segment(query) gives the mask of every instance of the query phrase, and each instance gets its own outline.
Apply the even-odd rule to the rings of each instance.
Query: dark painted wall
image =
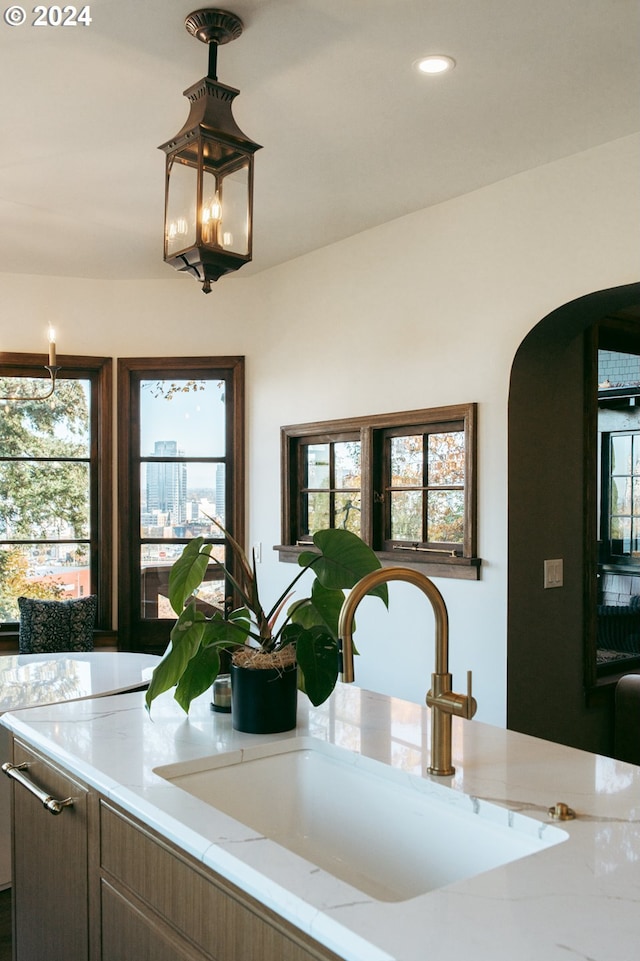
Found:
[[[589,295],[562,307],[541,321],[523,342],[513,363],[509,403],[508,541],[509,559],[507,689],[507,725],[511,729],[603,754],[613,753],[613,689],[601,691],[587,700],[584,681],[585,504],[585,386],[584,339],[586,330],[599,320],[640,303],[640,283]],[[543,560],[561,558],[564,562],[564,587],[543,589]]]

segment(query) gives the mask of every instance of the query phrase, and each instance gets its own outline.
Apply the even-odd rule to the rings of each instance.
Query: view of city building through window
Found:
[[[211,547],[212,557],[225,562],[227,549],[224,530],[242,541],[244,537],[244,357],[120,357],[117,364],[118,404],[118,637],[125,649],[162,653],[166,648],[175,615],[167,599],[171,567],[193,537],[201,536]],[[209,564],[206,584],[197,592],[203,610],[210,614],[209,606],[223,607],[228,591],[221,567]]]
[[[212,521],[225,524],[225,418],[224,383],[216,380],[144,381],[140,385],[140,509],[142,601],[143,618],[173,617],[167,598],[168,570],[182,552],[185,540],[198,535],[220,543],[214,548],[214,555],[222,560],[224,548],[220,531]],[[211,579],[200,592],[199,597],[206,604],[223,605],[224,584],[212,568]]]
[[[184,457],[184,451],[178,447],[177,441],[156,441],[152,455],[161,462],[148,462],[145,466],[146,480],[143,480],[142,514],[141,521],[145,536],[164,536],[165,529],[188,528],[192,530],[193,526],[205,522],[210,527],[205,517],[214,515],[224,526],[225,500],[225,464],[215,464],[215,488],[189,489],[187,485],[189,471],[187,463],[182,461],[166,462],[166,458]]]

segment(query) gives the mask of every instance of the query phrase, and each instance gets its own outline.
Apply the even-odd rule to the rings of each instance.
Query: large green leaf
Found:
[[[239,608],[229,614],[228,618],[224,619],[220,613],[215,612],[212,618],[206,620],[205,631],[202,638],[202,647],[208,646],[213,643],[221,647],[225,644],[234,645],[243,645],[250,631],[251,623],[249,613],[246,608]]]
[[[316,579],[313,584],[311,597],[290,607],[289,614],[292,622],[307,628],[314,626],[322,626],[327,628],[336,639],[338,634],[338,621],[341,609],[344,602],[344,593],[340,590],[331,590],[325,587]]]
[[[288,623],[281,633],[279,640],[279,648],[283,648],[296,643],[300,635],[304,629],[300,624]]]
[[[324,587],[333,590],[350,589],[365,575],[381,567],[379,560],[372,549],[354,533],[341,529],[329,529],[316,532],[313,537],[314,545],[321,551],[319,555],[312,551],[305,551],[298,558],[299,564],[304,567],[311,567],[317,578]],[[379,597],[388,605],[388,593],[386,583],[369,592]]]
[[[339,662],[338,643],[325,628],[316,626],[308,629],[300,629],[296,642],[296,652],[298,664],[301,673],[300,686],[315,706],[324,702],[332,693],[338,676]]]
[[[168,594],[171,605],[175,613],[180,615],[186,601],[202,583],[210,558],[211,544],[204,545],[204,538],[196,537],[186,545],[181,556],[173,565],[170,571],[168,585]]]
[[[205,620],[203,615],[196,610],[195,603],[191,603],[181,614],[171,633],[171,644],[160,663],[154,669],[150,683],[146,693],[146,703],[148,711],[154,699],[163,692],[177,685],[189,662],[198,650],[205,628]]]
[[[175,692],[174,698],[187,714],[192,701],[212,685],[220,670],[220,659],[218,647],[212,645],[205,648],[201,647],[188,663],[180,679]]]

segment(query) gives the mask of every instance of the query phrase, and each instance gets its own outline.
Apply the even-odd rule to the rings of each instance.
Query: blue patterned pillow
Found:
[[[19,653],[81,652],[93,650],[93,630],[95,621],[97,601],[96,595],[89,595],[83,598],[63,601],[41,600],[23,597],[18,598],[20,614],[19,641]]]

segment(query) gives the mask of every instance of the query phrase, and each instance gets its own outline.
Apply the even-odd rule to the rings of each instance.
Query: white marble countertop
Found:
[[[260,738],[232,731],[230,715],[212,713],[208,694],[195,701],[187,719],[168,693],[154,701],[152,719],[145,713],[143,693],[43,706],[5,714],[0,722],[96,789],[348,961],[424,961],[425,957],[483,961],[634,961],[640,950],[640,768],[479,723],[454,718],[454,777],[431,779],[425,774],[429,761],[429,711],[419,706],[340,684],[329,702],[316,710],[301,696],[297,731]],[[380,901],[367,896],[154,774],[155,768],[303,735],[326,741],[471,796],[477,808],[490,801],[549,825],[548,808],[562,801],[576,810],[577,819],[561,824],[568,840],[487,872],[402,901]],[[385,832],[385,822],[371,825],[370,844]],[[457,838],[448,839],[453,851]]]
[[[153,654],[106,652],[28,654],[6,655],[0,657],[0,713],[24,707],[109,695],[138,688],[149,683],[153,670],[160,658]]]

